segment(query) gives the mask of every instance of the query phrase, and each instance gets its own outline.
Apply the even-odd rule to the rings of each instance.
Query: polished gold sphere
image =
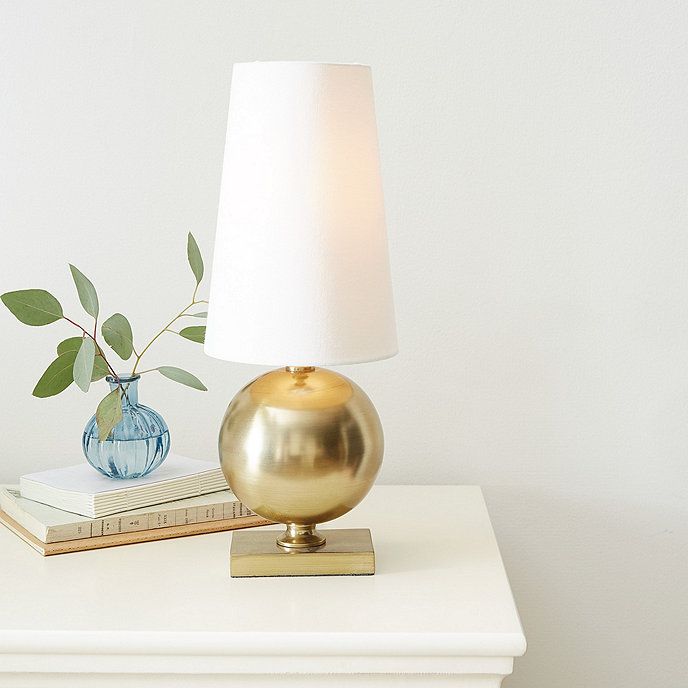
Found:
[[[289,367],[265,373],[245,387],[234,397],[225,414],[220,431],[219,444],[222,469],[232,490],[241,502],[263,517],[287,524],[287,531],[277,542],[286,547],[309,547],[321,545],[325,540],[315,529],[315,525],[341,516],[357,505],[369,491],[381,466],[383,451],[383,434],[378,414],[369,398],[354,382],[337,373],[323,368]]]

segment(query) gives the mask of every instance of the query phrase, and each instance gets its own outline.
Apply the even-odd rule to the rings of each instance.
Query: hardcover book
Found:
[[[0,491],[0,521],[43,555],[48,555],[227,530],[269,524],[269,521],[255,514],[237,500],[233,494],[228,490],[121,513],[116,516],[95,519],[81,518],[72,513],[63,511],[25,498],[21,495],[18,486],[1,486]]]

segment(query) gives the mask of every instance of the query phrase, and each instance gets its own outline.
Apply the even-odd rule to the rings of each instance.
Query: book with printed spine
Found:
[[[135,509],[112,516],[98,519],[78,518],[73,514],[24,498],[21,494],[18,486],[1,486],[0,491],[0,521],[44,556],[128,544],[263,525],[270,523],[247,508],[228,490],[162,504],[152,508]]]

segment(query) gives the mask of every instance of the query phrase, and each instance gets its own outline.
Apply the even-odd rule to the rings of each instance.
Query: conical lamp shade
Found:
[[[397,348],[371,74],[368,66],[289,62],[235,64],[233,71],[224,162],[212,274],[205,351],[212,356],[231,361],[269,365],[318,366],[372,361],[395,355]]]

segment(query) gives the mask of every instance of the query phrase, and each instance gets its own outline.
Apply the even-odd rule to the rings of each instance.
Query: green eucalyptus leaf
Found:
[[[109,369],[102,356],[96,352],[94,361],[93,372],[91,378],[91,382],[97,381],[103,378],[110,373]],[[80,348],[84,337],[75,336],[64,340],[58,344],[57,349],[58,356],[68,351],[73,351],[76,353]]]
[[[189,231],[188,235],[187,246],[187,254],[189,263],[196,280],[197,285],[200,284],[204,274],[204,266],[199,247],[193,235]]]
[[[50,324],[62,318],[63,314],[62,308],[58,300],[50,293],[41,289],[29,289],[4,293],[0,298],[6,306],[22,323],[32,326],[41,326]]]
[[[122,411],[120,395],[120,388],[118,387],[103,398],[96,409],[96,422],[98,427],[99,437],[99,441],[106,441],[113,429],[122,419]]]
[[[100,354],[96,354],[94,361],[93,372],[92,371],[91,383],[99,380],[110,374],[110,371],[102,356]]]
[[[199,343],[203,343],[205,338],[206,326],[191,326],[182,329],[179,333],[179,335],[191,341]]]
[[[83,392],[87,392],[90,386],[91,381],[94,368],[95,354],[95,345],[91,338],[85,337],[77,353],[73,366],[73,377],[74,381]]]
[[[206,311],[201,311],[203,312],[199,312],[191,314],[186,314],[191,317],[202,318],[207,318],[208,312]]]
[[[130,359],[133,349],[133,336],[131,327],[126,317],[119,313],[115,313],[102,324],[101,330],[106,343],[124,360]]]
[[[80,271],[73,264],[68,264],[78,293],[78,295],[82,306],[88,314],[97,319],[99,311],[99,304],[96,291],[90,280]]]
[[[164,376],[174,381],[191,387],[201,391],[207,391],[207,389],[203,383],[194,375],[180,368],[169,366],[161,366],[156,369]]]
[[[61,354],[51,363],[43,374],[33,390],[33,396],[41,398],[45,398],[59,394],[67,388],[73,380],[73,367],[77,354],[77,350],[68,350]]]
[[[83,340],[83,336],[74,336],[76,337],[71,337],[60,342],[57,346],[57,354],[60,355],[69,351],[77,352],[81,346]]]

